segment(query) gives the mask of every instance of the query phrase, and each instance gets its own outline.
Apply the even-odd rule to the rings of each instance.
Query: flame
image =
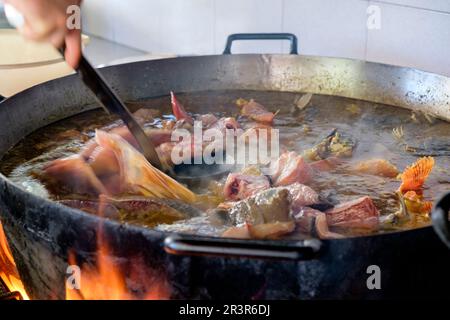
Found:
[[[160,279],[150,281],[150,289],[146,288],[146,292],[138,289],[133,290],[129,288],[130,284],[128,282],[124,272],[117,265],[111,257],[108,247],[104,245],[100,247],[97,253],[97,262],[96,267],[85,263],[81,268],[81,274],[80,289],[72,289],[66,285],[66,300],[160,300],[169,298],[169,291],[168,286],[165,281]],[[69,254],[69,262],[71,265],[76,264],[75,254]],[[142,266],[141,261],[136,261],[135,259],[131,259],[129,264],[134,265]],[[141,272],[147,277],[153,278],[146,272]]]
[[[164,275],[158,274],[154,270],[150,270],[146,267],[142,258],[136,257],[131,257],[127,259],[125,267],[120,267],[118,261],[115,261],[108,245],[104,239],[101,224],[97,232],[98,238],[97,260],[95,266],[87,263],[83,264],[81,269],[79,289],[72,289],[66,282],[66,300],[162,300],[170,298],[170,291],[169,286]],[[71,252],[68,259],[70,265],[77,265],[75,254]],[[100,203],[99,216],[101,216],[103,211]]]
[[[16,267],[16,265],[9,247],[7,241],[1,222],[0,223],[0,278],[5,284],[11,292],[19,292],[23,300],[30,300],[27,294]]]

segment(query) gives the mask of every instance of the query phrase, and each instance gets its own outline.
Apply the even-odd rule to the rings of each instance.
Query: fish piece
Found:
[[[231,222],[228,212],[228,208],[224,208],[219,205],[219,207],[212,209],[207,211],[208,219],[211,224],[215,226],[221,226],[225,225],[229,226],[232,225]]]
[[[97,144],[95,140],[91,140],[83,150],[82,149],[81,155],[92,168],[97,176],[105,176],[114,174],[119,172],[119,165],[115,156],[111,149],[107,150]],[[146,134],[150,139],[156,148],[157,147],[162,144],[171,141],[172,132],[164,129],[147,129],[144,130]],[[115,128],[110,131],[112,133],[117,134],[123,138],[135,148],[139,150],[140,149],[135,139],[131,134],[127,127],[123,126]]]
[[[294,152],[286,152],[281,155],[279,159],[271,164],[271,170],[272,174],[271,177],[272,181],[275,186],[284,186],[292,184],[297,182],[303,184],[305,184],[312,180],[313,174],[313,170],[309,164],[304,161],[303,157]]]
[[[174,93],[170,91],[171,97],[172,111],[177,120],[184,120],[191,124],[195,123],[194,122],[193,118],[187,113],[184,107],[177,99]]]
[[[249,223],[253,225],[273,222],[278,221],[287,221],[291,220],[290,213],[291,197],[289,191],[284,188],[273,188],[271,189],[265,190],[244,200],[235,202],[229,210],[229,217],[233,225],[239,225],[245,223]]]
[[[89,155],[86,159],[86,162],[90,165],[97,177],[103,176],[107,176],[112,175],[119,172],[120,168],[116,157],[113,151],[108,149],[105,149],[100,146],[96,144],[96,146]]]
[[[305,185],[299,183],[295,183],[285,187],[289,190],[291,197],[291,207],[293,211],[297,211],[302,208],[308,206],[314,205],[320,203],[319,194],[309,187]]]
[[[121,182],[124,190],[131,194],[160,198],[179,199],[191,203],[195,201],[196,197],[194,193],[173,179],[154,167],[146,160],[144,156],[118,135],[109,133],[103,131],[97,130],[95,139],[98,144],[106,149],[111,149],[114,153],[119,163]]]
[[[219,120],[215,115],[211,114],[203,114],[198,117],[197,120],[202,122],[202,126],[204,130],[205,129],[209,128],[218,122]]]
[[[223,226],[215,226],[210,224],[207,215],[202,215],[197,217],[191,218],[188,220],[180,220],[175,222],[171,224],[161,224],[155,227],[155,230],[164,232],[169,233],[176,233],[203,236],[207,236],[216,237],[226,231],[227,227]]]
[[[230,173],[227,178],[225,183],[223,192],[226,199],[235,201],[244,199],[259,192],[270,188],[270,181],[266,176],[262,175],[258,176],[238,173]]]
[[[235,130],[240,128],[241,127],[237,120],[233,117],[223,117],[219,119],[218,120],[218,121],[214,123],[211,127],[213,129],[217,129],[221,131],[221,132],[225,132],[226,129],[231,130]]]
[[[407,212],[411,213],[424,214],[428,214],[431,212],[433,204],[432,202],[426,201],[423,198],[423,196],[414,191],[407,191],[403,196],[407,210]]]
[[[222,237],[230,238],[243,239],[256,239],[260,240],[265,239],[277,239],[294,231],[296,226],[294,221],[281,222],[277,221],[275,222],[262,224],[252,225],[247,223],[241,226],[233,227],[228,228],[225,232],[222,233]]]
[[[184,129],[189,131],[192,132],[194,128],[193,123],[186,119],[181,119],[174,122],[174,124],[172,130]]]
[[[370,197],[366,196],[351,201],[340,204],[331,209],[330,209],[325,212],[327,217],[328,225],[334,227],[351,228],[372,229],[376,229],[379,224],[379,212]]]
[[[107,218],[114,219],[120,219],[120,213],[118,209],[114,205],[110,203],[106,203],[102,201],[82,200],[71,199],[69,200],[62,200],[58,202],[72,208],[78,209],[91,214],[96,215]]]
[[[337,129],[333,129],[323,140],[316,145],[310,149],[304,151],[303,155],[307,160],[312,161],[316,161],[326,159],[330,157],[347,158],[352,156],[353,150],[356,146],[356,142],[349,138],[344,137]]]
[[[370,160],[365,160],[358,163],[354,166],[353,170],[359,173],[374,175],[386,177],[395,178],[399,173],[397,168],[392,164],[388,161],[384,159],[368,159]]]
[[[253,120],[258,122],[265,123],[269,124],[272,123],[275,116],[275,114],[266,110],[266,108],[252,99],[248,102],[248,103],[242,106],[241,110],[241,114],[248,117]]]
[[[226,238],[245,239],[251,239],[249,229],[247,224],[246,224],[242,226],[232,227],[228,228],[225,232],[223,232],[221,236]]]
[[[328,225],[327,217],[325,213],[321,212],[320,211],[315,218],[315,230],[317,234],[317,236],[321,239],[339,239],[344,238],[344,236],[340,234],[330,231]]]
[[[294,221],[288,221],[284,222],[276,221],[275,222],[253,225],[249,224],[247,227],[250,237],[254,239],[275,239],[293,232],[295,229],[296,225]]]
[[[84,159],[77,155],[67,158],[54,160],[44,167],[41,179],[50,191],[56,194],[67,193],[83,194],[90,195],[107,194],[108,192],[105,187],[97,177],[92,169],[84,160]]]
[[[152,121],[154,118],[159,116],[161,112],[159,110],[147,108],[143,107],[145,108],[140,108],[140,109],[133,113],[135,120],[141,124],[147,123]]]
[[[335,233],[329,230],[326,214],[318,210],[308,207],[303,207],[298,210],[294,215],[298,230],[302,232],[308,234],[315,234],[321,239],[332,239],[343,238],[343,236],[337,233]]]
[[[155,147],[157,147],[163,143],[170,142],[172,138],[172,131],[170,130],[155,128],[145,128],[144,131],[145,133],[149,138]]]
[[[435,163],[434,158],[430,157],[423,157],[418,159],[415,163],[407,167],[401,175],[401,180],[402,182],[399,188],[399,192],[412,191],[416,191],[422,188],[423,185],[426,180],[431,172],[433,168]]]
[[[168,142],[162,144],[156,148],[156,150],[161,161],[162,162],[167,164],[170,166],[174,165],[173,164],[172,159],[172,154],[173,148],[178,144],[175,142]]]
[[[308,207],[303,207],[299,208],[295,211],[293,211],[293,217],[295,220],[299,231],[306,234],[313,234],[315,229],[315,218],[323,212],[321,212],[315,209]]]

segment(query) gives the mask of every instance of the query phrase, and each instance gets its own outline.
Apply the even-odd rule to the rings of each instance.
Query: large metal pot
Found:
[[[130,257],[138,257],[153,274],[168,281],[172,298],[276,298],[299,299],[324,298],[380,298],[449,296],[450,278],[450,253],[431,227],[390,234],[325,241],[263,242],[187,237],[179,235],[170,235],[140,227],[124,225],[84,213],[38,197],[21,189],[2,175],[0,179],[0,216],[22,279],[31,298],[64,298],[65,278],[69,252],[75,253],[79,260],[94,261],[97,247],[97,232],[99,223],[116,261],[128,261]],[[172,90],[179,92],[232,89],[308,92],[354,98],[416,110],[421,110],[450,121],[450,78],[416,70],[354,60],[292,55],[228,55],[189,57],[132,63],[102,69],[103,74],[122,97],[128,100],[161,96]],[[73,75],[34,87],[4,101],[0,106],[0,118],[3,124],[0,128],[0,156],[30,133],[57,120],[97,107],[78,77]],[[448,197],[437,206],[434,221],[441,237],[449,243]],[[381,271],[381,289],[368,287],[366,282],[372,270]]]

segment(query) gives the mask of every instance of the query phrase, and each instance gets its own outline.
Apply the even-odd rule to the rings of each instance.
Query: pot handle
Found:
[[[223,53],[225,55],[231,54],[231,49],[233,41],[244,40],[289,40],[291,45],[290,46],[290,55],[298,55],[298,41],[296,35],[289,33],[238,33],[229,35],[227,39],[226,46]]]
[[[209,237],[205,237],[182,235],[169,235],[164,242],[164,248],[167,253],[175,255],[202,256],[216,256],[240,258],[274,259],[291,260],[310,260],[315,258],[322,247],[321,241],[316,239],[293,241],[248,240]]]
[[[440,199],[435,205],[432,211],[432,221],[435,231],[440,238],[446,245],[450,250],[450,223],[449,219],[450,205],[450,191]]]

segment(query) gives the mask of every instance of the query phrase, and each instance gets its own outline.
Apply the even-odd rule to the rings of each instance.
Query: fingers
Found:
[[[68,34],[65,37],[66,50],[65,51],[65,59],[68,64],[73,68],[76,69],[78,65],[79,61],[81,57],[81,31],[79,30],[70,30]]]
[[[66,25],[67,19],[67,6],[75,4],[79,5],[81,0],[3,0],[10,4],[18,10],[24,17],[24,25],[19,28],[19,32],[29,39],[36,41],[47,41],[57,48],[60,48],[66,41],[66,50],[65,57],[69,65],[75,68],[77,65],[81,55],[81,34],[80,30],[69,30]]]

